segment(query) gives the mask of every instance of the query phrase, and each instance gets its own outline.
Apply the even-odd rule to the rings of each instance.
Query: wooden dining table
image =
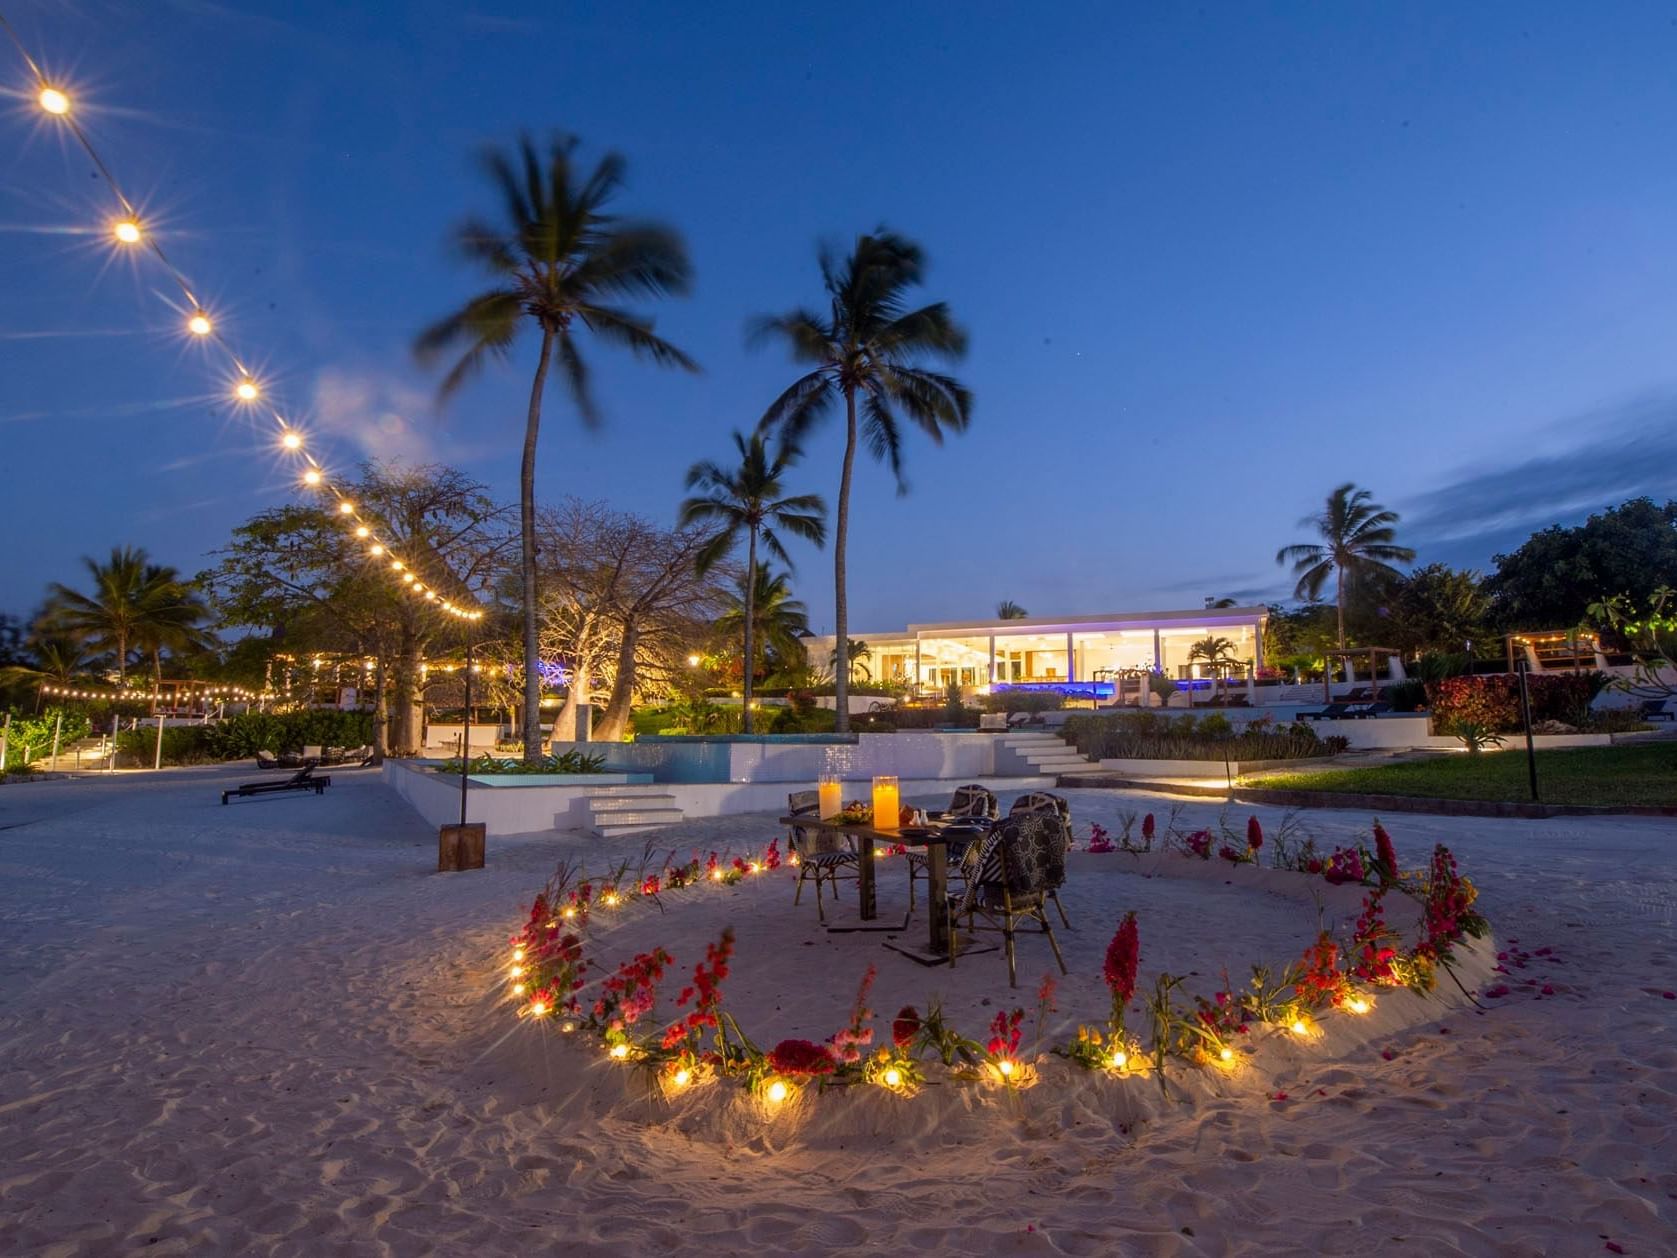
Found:
[[[858,887],[859,917],[865,921],[877,920],[875,843],[925,848],[927,857],[929,920],[928,949],[930,956],[922,960],[946,959],[949,953],[948,874],[947,846],[950,842],[974,838],[972,827],[951,827],[949,834],[940,826],[908,827],[912,833],[905,835],[900,827],[878,827],[871,824],[855,824],[803,815],[780,817],[785,826],[851,836],[858,840]]]

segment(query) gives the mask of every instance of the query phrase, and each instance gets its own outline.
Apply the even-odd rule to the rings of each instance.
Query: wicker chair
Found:
[[[825,880],[836,902],[839,878],[855,879],[859,877],[859,857],[851,840],[828,831],[791,826],[787,832],[788,849],[796,858],[799,870],[795,888],[794,905],[800,903],[803,884],[807,881],[814,881],[819,921],[825,921],[821,887]],[[817,817],[819,808],[818,791],[801,791],[788,794],[789,815]]]
[[[1071,838],[1071,815],[1068,802],[1062,797],[1048,792],[1033,791],[1024,793],[1015,800],[1009,811],[1009,817],[1032,814],[1051,814],[1059,817],[1063,825],[1063,840],[1065,844],[1058,863],[1059,877],[1049,887],[1046,894],[1054,903],[1063,923],[1068,929],[1072,929],[1069,919],[1057,894],[1058,889],[1064,883],[1065,854],[1069,849]]]
[[[1004,936],[1010,986],[1017,987],[1015,937],[1017,923],[1029,920],[1039,922],[1063,974],[1068,972],[1044,907],[1051,887],[1063,879],[1064,856],[1067,842],[1064,824],[1055,813],[1028,812],[1013,815],[993,828],[982,844],[969,849],[965,857],[967,884],[961,895],[950,895],[950,967],[956,964],[958,928],[964,922],[969,935],[980,930],[999,930]]]
[[[929,813],[928,818],[944,822],[971,821],[987,826],[1000,816],[996,795],[976,783],[957,787],[948,810]],[[910,849],[906,856],[909,878],[909,910],[911,914],[915,905],[915,884],[919,880],[928,878],[928,853]],[[961,860],[973,839],[951,839],[946,845],[949,877],[961,878]]]

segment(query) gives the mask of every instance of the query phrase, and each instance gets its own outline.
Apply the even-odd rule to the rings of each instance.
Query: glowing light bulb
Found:
[[[749,863],[747,868],[749,873],[754,874],[760,872],[761,866],[756,862]]]
[[[509,969],[509,976],[515,979],[519,978],[523,975],[525,967],[521,964],[513,964]]]
[[[355,511],[354,505],[348,501],[341,501],[338,506],[339,513],[345,515],[352,515]]]
[[[300,448],[303,444],[301,436],[294,431],[287,431],[282,435],[281,443],[286,449],[295,450]]]
[[[619,1043],[612,1046],[609,1051],[609,1055],[614,1059],[620,1060],[626,1058],[629,1054],[629,1047],[625,1044]]]
[[[701,662],[701,658],[698,654],[693,654],[688,657],[688,664],[692,667],[698,667]]]
[[[393,560],[391,564],[392,570],[399,572],[403,570],[404,566],[402,562],[398,560]]]
[[[568,1034],[573,1032],[576,1028],[576,1024],[570,1021],[566,1021],[559,1026],[561,1031]]]
[[[616,892],[607,892],[602,897],[602,903],[608,907],[615,906],[620,902],[620,898]]]
[[[61,90],[50,86],[42,86],[38,96],[38,102],[43,110],[53,115],[62,116],[69,112],[71,105],[69,96]]]
[[[1225,1063],[1232,1062],[1234,1058],[1234,1054],[1232,1050],[1226,1047],[1220,1050],[1220,1060]]]
[[[685,1068],[681,1068],[674,1072],[671,1078],[675,1086],[680,1087],[684,1087],[688,1085],[691,1080],[691,1072]]]
[[[1123,1069],[1127,1064],[1127,1053],[1120,1051],[1116,1051],[1111,1054],[1109,1062],[1110,1066],[1114,1069]]]
[[[575,918],[577,911],[575,907],[566,907],[562,912],[562,916],[567,919]]]
[[[369,548],[369,554],[375,557],[381,556],[384,553],[382,545],[376,543]]]
[[[410,585],[414,583],[416,579],[412,573],[404,573],[404,583]]]
[[[427,600],[434,601],[437,597],[434,591],[426,590],[425,593],[425,597]]]
[[[188,331],[197,336],[206,336],[214,329],[211,320],[201,311],[192,316],[187,323]]]
[[[782,1081],[776,1080],[769,1084],[766,1090],[766,1097],[771,1103],[778,1104],[785,1101],[789,1093],[788,1086]]]
[[[718,881],[722,880],[723,875],[720,869],[712,869],[710,872],[710,876],[711,880]]]
[[[365,525],[357,527],[355,531],[355,536],[360,539],[364,539],[370,536],[370,529]]]
[[[893,1067],[886,1070],[883,1075],[883,1082],[888,1087],[895,1088],[901,1085],[902,1081],[902,1075],[899,1069]]]
[[[1349,1000],[1348,1007],[1350,1011],[1356,1014],[1364,1014],[1368,1012],[1371,1006],[1365,998],[1359,996]]]
[[[527,1008],[529,1016],[538,1018],[545,1016],[549,1010],[549,1006],[545,1001],[537,1000],[533,1000]]]
[[[309,469],[304,473],[303,480],[305,484],[312,486],[317,486],[321,483],[322,477],[320,472],[315,469]]]
[[[115,239],[121,243],[128,244],[134,244],[139,242],[142,234],[139,225],[131,219],[123,219],[114,223],[112,229]]]
[[[235,394],[241,401],[253,401],[259,396],[260,392],[259,388],[253,380],[247,378],[240,381],[235,388]]]
[[[1292,1033],[1299,1036],[1303,1036],[1307,1034],[1309,1029],[1306,1023],[1301,1019],[1295,1019],[1290,1026]]]
[[[517,994],[522,994],[527,988],[527,984],[522,981],[515,981],[512,985],[513,991]]]
[[[998,1072],[1005,1077],[1010,1077],[1014,1070],[1014,1063],[1008,1059],[1003,1059],[997,1063]]]

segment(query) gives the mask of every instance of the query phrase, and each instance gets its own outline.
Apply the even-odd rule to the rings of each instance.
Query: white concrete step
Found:
[[[604,823],[596,822],[593,827],[594,833],[603,838],[612,838],[679,823],[685,818],[680,810],[669,810],[668,815],[656,813],[638,814],[612,814],[612,820]]]
[[[625,783],[627,784],[606,785],[589,788],[585,797],[591,799],[610,797],[633,797],[663,794],[663,789],[656,784],[648,783]]]
[[[630,795],[607,795],[601,796],[589,795],[587,799],[590,810],[597,816],[607,813],[653,809],[662,810],[675,808],[675,796],[668,793],[650,792],[646,794]]]

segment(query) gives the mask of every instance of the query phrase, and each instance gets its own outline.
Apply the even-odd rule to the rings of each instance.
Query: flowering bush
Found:
[[[1399,868],[1395,848],[1389,835],[1380,822],[1376,820],[1373,826],[1373,834],[1376,845],[1376,865],[1382,886],[1390,886],[1396,884]]]
[[[1116,847],[1109,839],[1107,831],[1098,823],[1091,823],[1091,831],[1089,844],[1087,849],[1090,853],[1103,854],[1115,851]]]
[[[1213,838],[1211,831],[1203,829],[1186,834],[1182,838],[1182,842],[1186,851],[1202,860],[1210,860]]]
[[[1322,867],[1321,872],[1326,881],[1335,885],[1354,882],[1362,882],[1368,877],[1369,863],[1366,854],[1360,847],[1336,848]]]
[[[1017,1008],[1011,1011],[998,1011],[990,1026],[990,1037],[985,1046],[986,1053],[993,1059],[1011,1059],[1018,1054],[1022,1037],[1023,1010]]]
[[[1518,675],[1508,673],[1445,678],[1427,686],[1436,731],[1446,732],[1459,723],[1479,725],[1491,732],[1510,732],[1521,728]],[[1533,723],[1552,720],[1578,726],[1588,718],[1591,701],[1600,688],[1599,674],[1532,673],[1526,679]]]
[[[906,1050],[912,1048],[920,1036],[922,1025],[920,1016],[913,1006],[904,1006],[898,1013],[892,1023],[892,1043],[896,1048]]]
[[[866,1002],[877,973],[876,967],[870,964],[864,974],[857,991],[848,1025],[834,1035],[831,1042],[836,1059],[850,1065],[858,1062],[862,1055],[861,1050],[872,1044],[873,1030],[868,1024],[873,1015]]]
[[[619,1032],[650,1012],[655,1005],[657,985],[673,959],[661,946],[651,952],[638,954],[631,960],[622,964],[615,973],[602,984],[601,993],[594,1003],[592,1013],[595,1024],[610,1032]]]
[[[677,1008],[685,1008],[692,1002],[693,1010],[666,1029],[661,1046],[668,1051],[684,1044],[696,1049],[702,1031],[709,1027],[716,1031],[719,1049],[723,1039],[720,1018],[721,984],[727,978],[735,940],[732,927],[724,928],[718,942],[707,945],[705,959],[694,967],[692,985],[683,989],[677,1000]]]
[[[832,1075],[836,1067],[836,1063],[828,1046],[801,1039],[786,1039],[777,1044],[768,1054],[768,1064],[775,1072],[791,1076],[812,1077]]]

